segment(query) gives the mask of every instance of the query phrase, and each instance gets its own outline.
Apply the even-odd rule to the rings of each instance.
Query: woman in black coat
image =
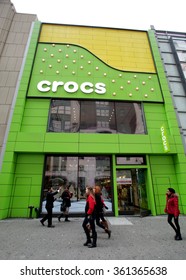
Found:
[[[112,237],[111,236],[111,230],[109,230],[107,221],[106,220],[104,217],[104,208],[108,209],[108,208],[105,204],[102,198],[101,194],[101,190],[99,186],[95,186],[94,188],[94,192],[96,203],[96,225],[100,227],[105,230],[105,231],[108,235],[108,238]]]
[[[65,218],[66,223],[67,222],[71,221],[68,219],[69,215],[69,207],[71,206],[71,202],[72,194],[69,190],[69,186],[66,186],[66,187],[61,196],[62,200],[63,200],[62,202],[61,209],[62,213],[58,216],[58,221],[60,221],[60,219],[64,214]]]

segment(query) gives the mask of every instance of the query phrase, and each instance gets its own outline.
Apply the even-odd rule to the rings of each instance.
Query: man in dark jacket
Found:
[[[52,224],[52,210],[54,206],[54,199],[55,201],[54,196],[59,192],[58,190],[54,191],[52,187],[48,190],[46,197],[46,205],[45,207],[47,211],[47,213],[40,221],[43,226],[44,226],[44,223],[47,219],[48,221],[48,227],[55,227]]]

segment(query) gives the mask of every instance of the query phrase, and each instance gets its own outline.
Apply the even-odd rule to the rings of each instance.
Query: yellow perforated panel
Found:
[[[124,30],[118,29],[101,28],[93,27],[71,26],[51,24],[42,24],[41,34],[40,35],[39,42],[59,43],[75,44],[85,48],[96,56],[110,66],[120,70],[131,71],[145,72],[149,72],[156,73],[150,47],[148,39],[147,32],[143,31]]]

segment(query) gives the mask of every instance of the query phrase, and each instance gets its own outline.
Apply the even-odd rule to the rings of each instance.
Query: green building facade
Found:
[[[73,194],[71,210],[71,215],[80,215],[84,212],[85,196],[85,189],[87,185],[100,185],[105,202],[108,207],[108,214],[116,216],[121,215],[159,215],[164,214],[165,201],[165,192],[168,187],[175,188],[178,193],[181,213],[186,215],[186,158],[172,99],[155,36],[154,31],[142,31],[78,26],[47,24],[36,22],[33,29],[30,39],[22,76],[18,82],[18,92],[6,144],[0,176],[0,219],[11,217],[29,217],[30,211],[29,207],[33,205],[33,217],[45,213],[45,195],[47,190],[51,185],[55,189],[69,185]],[[54,213],[58,213],[60,209],[60,198],[58,194],[55,203]]]

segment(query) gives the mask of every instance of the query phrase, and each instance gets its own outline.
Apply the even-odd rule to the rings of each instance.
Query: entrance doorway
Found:
[[[144,169],[118,169],[116,173],[117,177],[117,183],[118,201],[118,205],[119,215],[136,215],[145,216],[150,214],[150,210],[149,212],[148,208],[147,196],[146,192],[145,175],[146,170]]]

